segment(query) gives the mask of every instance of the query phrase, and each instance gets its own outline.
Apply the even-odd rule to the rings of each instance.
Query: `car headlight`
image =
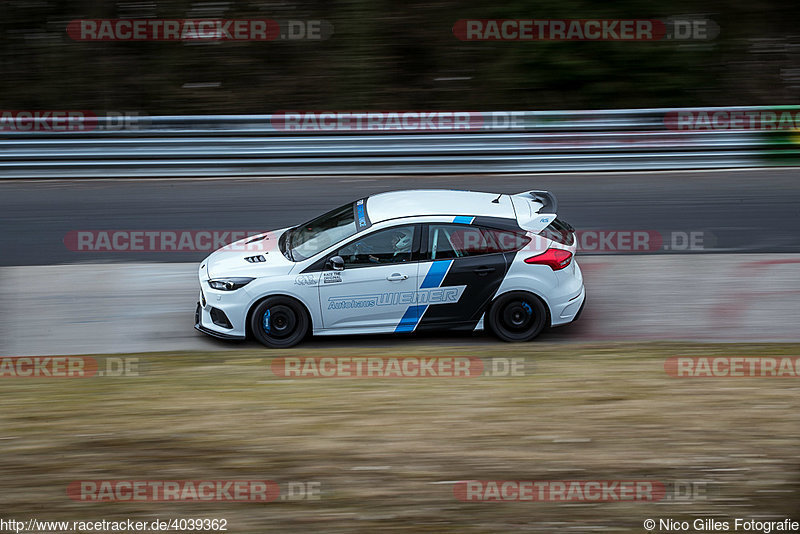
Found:
[[[234,291],[250,283],[255,278],[238,277],[240,278],[228,278],[214,279],[207,281],[210,287],[217,290],[228,291]]]

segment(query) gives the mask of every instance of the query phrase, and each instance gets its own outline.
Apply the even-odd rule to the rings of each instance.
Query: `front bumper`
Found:
[[[199,306],[195,311],[195,326],[197,330],[221,339],[234,340],[244,340],[247,334],[246,319],[247,311],[252,302],[252,296],[243,288],[233,291],[221,291],[212,289],[208,285],[206,262],[200,266],[199,277],[200,290],[198,296]]]
[[[241,341],[246,339],[246,336],[242,335],[229,334],[213,330],[210,328],[203,325],[204,311],[199,301],[198,301],[195,312],[195,329],[203,333],[220,339]],[[214,325],[215,329],[220,327]]]

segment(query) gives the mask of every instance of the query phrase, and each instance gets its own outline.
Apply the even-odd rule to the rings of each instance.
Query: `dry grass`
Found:
[[[231,532],[372,532],[376,531],[431,532],[578,531],[641,532],[644,518],[747,517],[786,517],[800,509],[800,379],[676,379],[665,376],[662,361],[672,355],[798,355],[800,345],[751,345],[635,344],[560,345],[536,344],[481,347],[435,347],[388,351],[398,355],[423,354],[527,358],[525,377],[460,379],[275,379],[268,368],[272,356],[309,355],[300,350],[282,353],[257,351],[141,355],[141,377],[74,379],[2,379],[0,423],[0,517],[69,520],[174,517],[225,517]],[[68,482],[85,479],[254,479],[321,482],[320,501],[257,503],[79,503],[66,498]],[[707,482],[708,497],[687,502],[582,504],[544,503],[462,503],[454,498],[451,484],[435,483],[466,479],[568,480],[573,479],[649,479],[661,482]],[[370,355],[370,350],[335,349],[334,355]]]

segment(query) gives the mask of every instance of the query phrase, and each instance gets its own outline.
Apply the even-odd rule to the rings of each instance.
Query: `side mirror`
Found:
[[[334,271],[343,271],[345,267],[345,263],[343,257],[336,255],[338,256],[334,256],[328,260],[328,266]]]

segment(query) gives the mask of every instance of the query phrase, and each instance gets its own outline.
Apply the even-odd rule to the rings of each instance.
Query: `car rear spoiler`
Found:
[[[542,203],[542,207],[536,212],[539,213],[557,214],[558,203],[555,195],[548,191],[534,190],[526,193],[522,193],[519,195],[529,195],[534,200]]]
[[[519,193],[511,196],[512,203],[514,207],[518,222],[521,228],[538,233],[555,220],[558,207],[556,196],[548,191],[535,190]]]

